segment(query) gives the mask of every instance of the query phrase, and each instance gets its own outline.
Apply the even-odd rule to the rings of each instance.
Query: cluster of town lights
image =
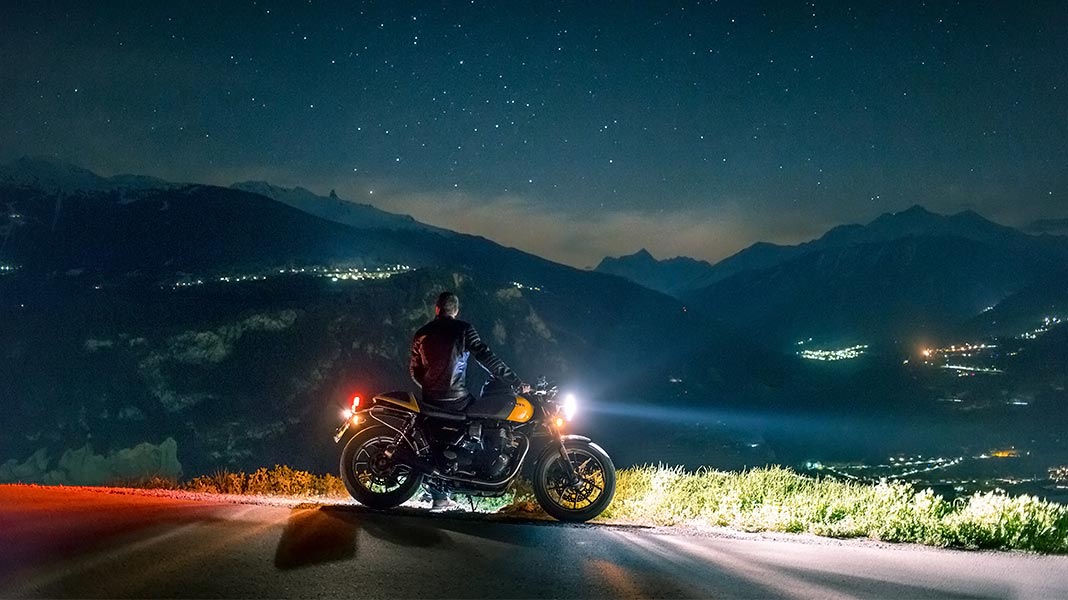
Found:
[[[862,464],[825,464],[818,461],[811,461],[804,464],[805,469],[827,472],[838,477],[857,481],[872,482],[883,480],[898,480],[928,473],[945,470],[960,464],[969,459],[965,456],[951,457],[899,457],[889,457],[888,463],[872,465]],[[1005,458],[1018,458],[1022,454],[1015,447],[992,450],[970,458],[974,460]],[[1055,474],[1068,478],[1068,467],[1060,467],[1060,470],[1050,468],[1050,478],[1056,480]],[[971,483],[978,483],[975,479]],[[942,481],[948,483],[948,479]]]
[[[835,361],[856,359],[865,354],[869,346],[862,344],[843,349],[829,350],[822,349],[804,350],[798,352],[798,355],[805,359],[821,361]]]
[[[399,264],[370,269],[366,268],[344,267],[308,267],[281,269],[277,269],[277,275],[309,275],[315,277],[328,278],[332,281],[357,281],[381,279],[385,279],[394,275],[410,271],[411,267]],[[173,289],[203,285],[207,282],[234,283],[266,280],[269,276],[265,274],[246,274],[222,276],[206,280],[202,278],[181,280],[172,284]]]
[[[1067,320],[1056,315],[1051,317],[1045,317],[1041,326],[1020,335],[1019,338],[1024,339],[1033,340],[1049,331],[1049,329],[1066,321]]]
[[[926,358],[930,358],[938,355],[949,356],[959,356],[970,357],[988,350],[995,349],[999,346],[994,344],[978,343],[979,344],[966,343],[961,345],[952,345],[948,347],[938,348],[930,348],[922,350],[922,355]]]
[[[514,281],[511,282],[511,284],[518,289],[523,290],[528,290],[540,292],[543,291],[540,287],[529,285]]]

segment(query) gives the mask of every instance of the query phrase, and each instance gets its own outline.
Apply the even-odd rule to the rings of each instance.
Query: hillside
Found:
[[[12,325],[0,331],[6,359],[0,367],[0,394],[16,406],[13,426],[0,431],[0,456],[21,462],[41,451],[54,463],[64,452],[90,443],[97,455],[174,437],[182,464],[202,472],[223,465],[246,468],[277,461],[325,470],[335,450],[328,441],[340,401],[356,386],[364,393],[411,386],[405,370],[411,333],[430,316],[433,297],[443,289],[455,289],[463,300],[463,315],[476,323],[488,341],[529,380],[543,373],[570,383],[597,401],[647,401],[675,392],[668,379],[686,379],[685,403],[696,404],[724,395],[760,403],[784,384],[789,362],[684,307],[676,300],[613,276],[573,269],[477,237],[422,229],[356,228],[317,217],[257,193],[213,186],[177,185],[118,190],[108,186],[38,188],[25,182],[0,186],[0,197],[9,210],[3,221],[5,244],[0,262],[10,268],[0,275],[0,317]],[[754,357],[764,368],[750,369]]]

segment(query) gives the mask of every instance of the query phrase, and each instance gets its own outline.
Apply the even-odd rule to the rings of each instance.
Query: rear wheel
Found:
[[[419,488],[422,482],[422,475],[405,465],[399,465],[384,454],[392,445],[397,433],[384,426],[374,426],[363,429],[350,439],[343,450],[340,463],[341,477],[351,496],[360,503],[371,508],[382,509],[395,507],[409,500]]]
[[[587,521],[601,514],[607,507],[614,496],[616,481],[616,470],[609,456],[595,444],[582,440],[564,440],[567,457],[577,476],[577,481],[571,482],[558,445],[554,443],[544,450],[536,466],[533,485],[535,496],[543,509],[552,516],[562,521],[581,522]]]

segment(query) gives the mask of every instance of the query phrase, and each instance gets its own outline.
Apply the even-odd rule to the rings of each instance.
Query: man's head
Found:
[[[455,318],[458,314],[459,310],[459,299],[453,292],[445,291],[439,295],[436,302],[435,315],[442,315]]]

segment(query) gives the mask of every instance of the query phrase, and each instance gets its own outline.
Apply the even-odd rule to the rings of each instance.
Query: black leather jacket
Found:
[[[468,396],[466,385],[466,369],[469,356],[473,355],[477,362],[494,376],[513,386],[521,384],[519,378],[481,339],[472,324],[446,316],[438,316],[417,331],[412,342],[410,358],[410,373],[414,382],[422,388],[424,400],[434,401],[458,400]]]

